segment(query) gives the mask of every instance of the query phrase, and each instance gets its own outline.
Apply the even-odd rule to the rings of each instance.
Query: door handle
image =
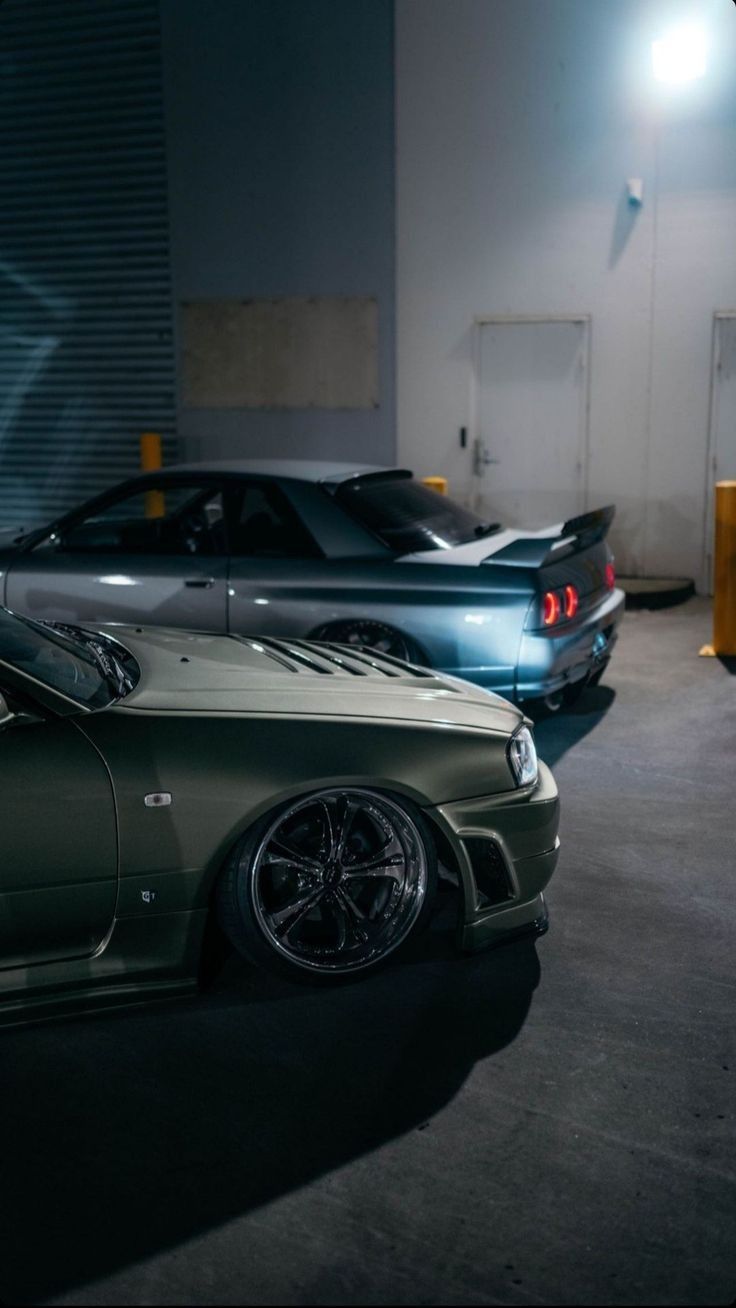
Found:
[[[482,476],[485,467],[490,465],[500,463],[499,459],[494,457],[490,454],[486,445],[479,437],[474,441],[473,450],[473,471],[476,476]]]
[[[207,589],[212,588],[215,584],[215,578],[208,577],[206,578],[193,578],[185,579],[184,583],[185,587]]]

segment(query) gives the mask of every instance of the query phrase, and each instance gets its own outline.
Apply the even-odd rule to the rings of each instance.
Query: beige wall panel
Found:
[[[202,300],[182,303],[181,324],[183,359],[184,406],[195,408],[297,409],[315,407],[330,409],[371,409],[378,405],[377,350],[377,301],[366,297],[288,297],[276,299],[229,300]]]

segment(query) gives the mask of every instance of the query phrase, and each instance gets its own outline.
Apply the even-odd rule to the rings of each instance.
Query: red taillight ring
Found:
[[[553,625],[559,620],[561,612],[561,606],[560,599],[557,593],[553,591],[547,591],[543,597],[542,615],[544,625],[549,626]]]
[[[579,598],[577,589],[574,585],[569,584],[564,587],[565,613],[566,618],[570,619],[574,617],[579,607]]]
[[[612,561],[605,564],[605,584],[608,589],[613,589],[615,585],[615,570]]]

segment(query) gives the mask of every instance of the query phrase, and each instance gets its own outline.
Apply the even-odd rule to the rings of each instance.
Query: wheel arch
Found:
[[[365,789],[377,791],[395,800],[406,799],[421,811],[426,819],[428,807],[431,802],[423,792],[395,779],[362,774],[314,776],[307,781],[286,788],[253,805],[241,818],[230,826],[226,835],[219,841],[203,873],[203,886],[209,901],[218,878],[236,846],[257,822],[270,814],[275,814],[282,808],[295,801],[304,799],[323,790],[344,789]],[[436,824],[427,818],[434,835]]]

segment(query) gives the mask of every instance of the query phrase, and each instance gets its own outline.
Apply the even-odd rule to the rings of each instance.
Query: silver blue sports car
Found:
[[[373,647],[381,653],[455,674],[517,701],[543,698],[552,709],[575,698],[585,685],[599,680],[611,654],[625,601],[615,584],[613,559],[605,538],[615,510],[605,507],[542,530],[519,531],[488,521],[419,482],[407,470],[314,462],[253,460],[180,465],[129,480],[43,528],[18,536],[0,552],[0,601],[19,614],[64,622],[133,622],[290,640],[291,657],[299,659],[300,639]]]

